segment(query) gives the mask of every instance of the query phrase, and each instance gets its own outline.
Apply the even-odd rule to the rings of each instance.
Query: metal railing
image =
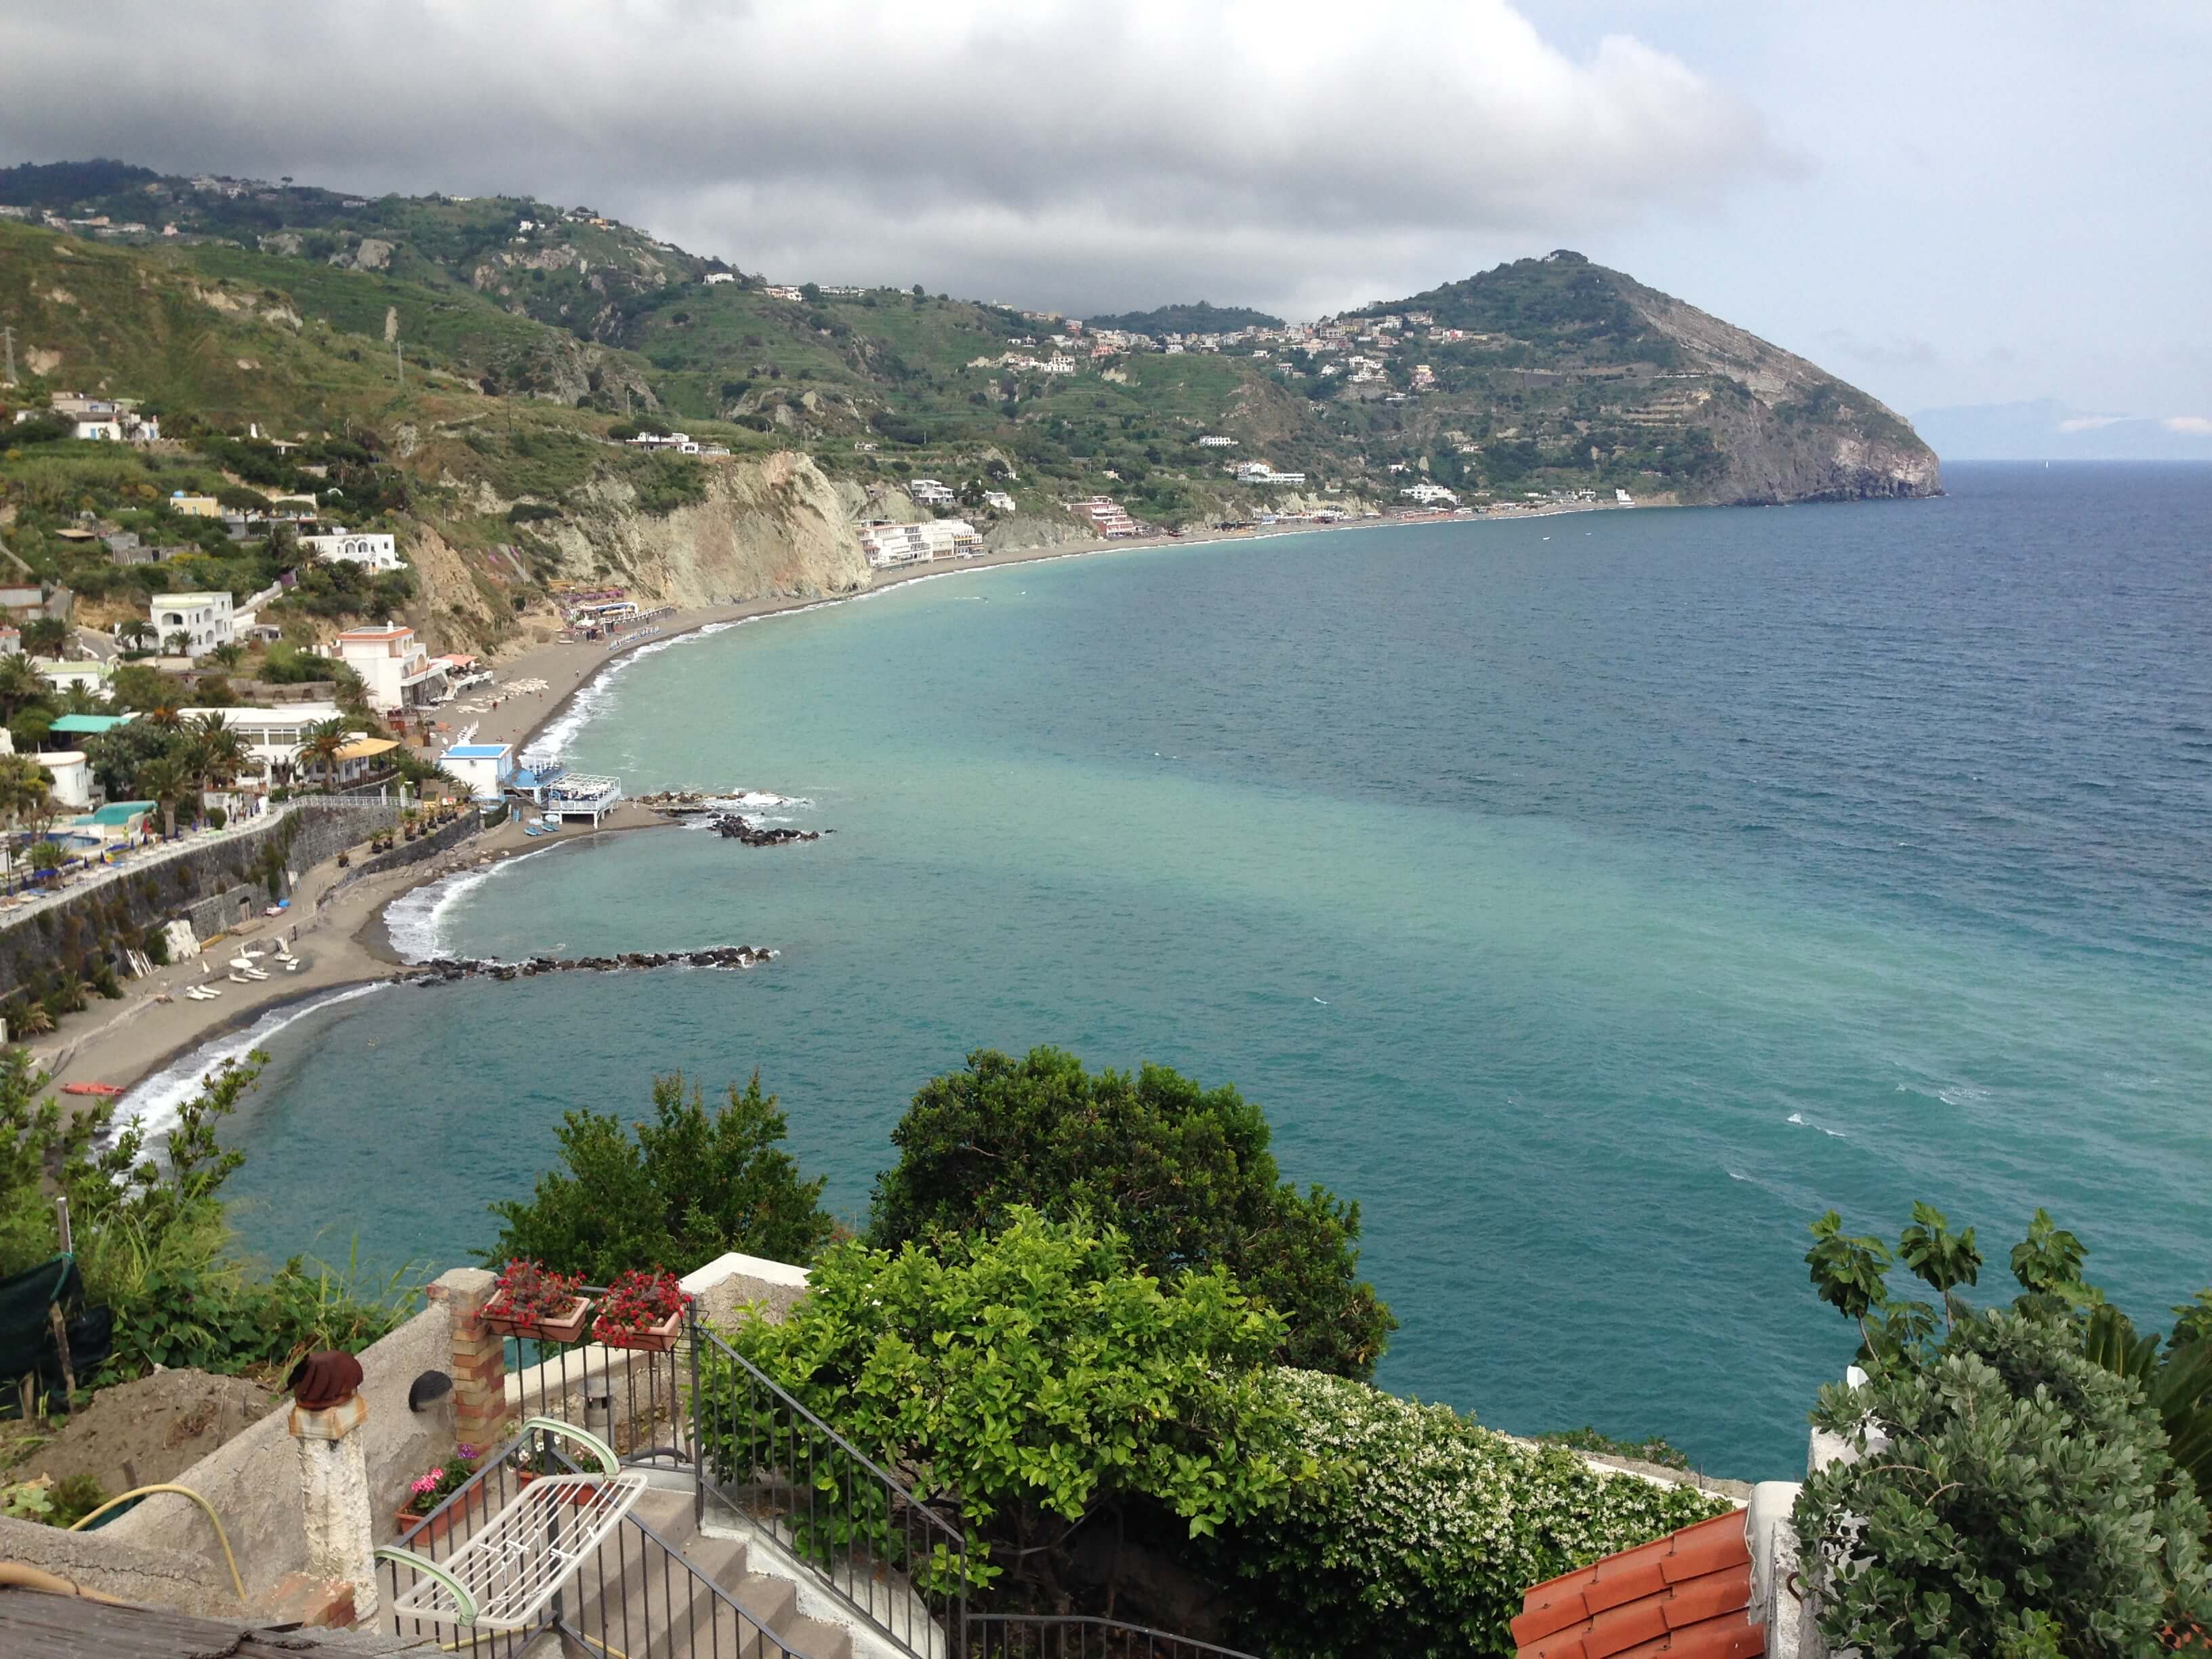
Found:
[[[513,1338],[508,1405],[514,1415],[570,1421],[610,1443],[627,1467],[659,1467],[692,1474],[694,1516],[702,1526],[734,1518],[881,1640],[915,1659],[1251,1659],[1238,1650],[1109,1618],[980,1611],[972,1606],[969,1543],[961,1525],[863,1453],[702,1322],[695,1301],[670,1347],[617,1348],[592,1341],[588,1324],[572,1343]],[[772,1632],[633,1514],[555,1601],[545,1625],[584,1642],[594,1653],[671,1659],[799,1659]],[[576,1471],[551,1437],[522,1437],[500,1453],[400,1544],[437,1562],[538,1474]],[[503,1636],[481,1636],[456,1650],[504,1659],[522,1650]]]
[[[587,1653],[612,1659],[806,1659],[643,1520],[628,1514],[555,1593],[544,1613],[526,1631],[473,1632],[389,1610],[402,1595],[428,1574],[404,1561],[380,1558],[378,1569],[385,1626],[397,1636],[436,1642],[446,1650],[490,1659],[516,1659],[547,1632],[583,1644]],[[436,1566],[447,1560],[540,1473],[582,1473],[549,1433],[526,1433],[496,1451],[465,1485],[402,1533],[397,1546]],[[558,1542],[558,1514],[549,1544]]]
[[[701,1517],[715,1504],[753,1523],[883,1638],[916,1659],[942,1659],[965,1643],[970,1580],[968,1541],[961,1528],[846,1440],[696,1319],[696,1305],[688,1322],[692,1364],[693,1443]]]
[[[970,1613],[966,1622],[963,1659],[1254,1659],[1238,1650],[1121,1621],[1088,1616]]]

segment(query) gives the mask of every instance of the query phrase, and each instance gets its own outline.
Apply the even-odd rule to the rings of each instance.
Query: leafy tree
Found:
[[[523,1256],[605,1285],[625,1270],[659,1267],[683,1273],[732,1250],[800,1264],[811,1261],[833,1233],[834,1223],[818,1204],[823,1180],[803,1181],[795,1161],[781,1148],[787,1126],[775,1097],[763,1094],[757,1073],[741,1094],[733,1085],[710,1115],[696,1085],[687,1091],[680,1073],[653,1079],[653,1119],[625,1127],[617,1115],[584,1109],[568,1113],[557,1134],[565,1168],[541,1174],[530,1201],[494,1203],[501,1230],[487,1259],[494,1264]]]
[[[935,1079],[921,1089],[891,1136],[900,1157],[878,1180],[869,1239],[878,1248],[1000,1225],[1018,1206],[1064,1219],[1083,1213],[1123,1233],[1135,1260],[1155,1274],[1218,1267],[1285,1317],[1281,1362],[1358,1377],[1370,1373],[1396,1321],[1356,1272],[1359,1211],[1316,1184],[1303,1194],[1279,1176],[1264,1113],[1227,1085],[1208,1091],[1169,1067],[1146,1065],[1134,1077],[1109,1069],[1091,1077],[1072,1054],[1041,1047],[1019,1060],[990,1049],[970,1054],[965,1071]]]
[[[2207,1516],[2191,1486],[2174,1480],[2161,1424],[2131,1382],[2087,1358],[2069,1328],[2014,1311],[1963,1315],[1925,1362],[1880,1361],[1865,1386],[1824,1388],[1813,1421],[1850,1441],[1856,1455],[1811,1474],[1794,1515],[1806,1579],[1820,1594],[1818,1620],[1831,1647],[1877,1659],[1982,1659],[1983,1656],[2039,1652],[2083,1658],[2155,1654],[2166,1632],[2212,1621],[2202,1543]]]
[[[1017,1208],[997,1235],[905,1244],[896,1255],[851,1242],[833,1247],[814,1267],[807,1296],[782,1324],[748,1321],[730,1337],[734,1347],[866,1453],[911,1475],[924,1503],[953,1509],[982,1543],[969,1553],[970,1578],[987,1583],[1005,1572],[1001,1557],[1048,1598],[1056,1598],[1062,1548],[1090,1518],[1132,1503],[1158,1506],[1194,1539],[1251,1516],[1284,1486],[1299,1459],[1266,1383],[1265,1358],[1281,1340],[1280,1317],[1248,1300],[1218,1266],[1164,1282],[1146,1273],[1119,1232],[1052,1222]],[[750,1478],[760,1429],[789,1430],[748,1419],[744,1379],[708,1361],[701,1386],[726,1408],[708,1415],[732,1427],[709,1443],[706,1454],[721,1475]],[[809,1495],[823,1527],[896,1553],[872,1495],[837,1487]],[[948,1565],[902,1562],[927,1583]]]

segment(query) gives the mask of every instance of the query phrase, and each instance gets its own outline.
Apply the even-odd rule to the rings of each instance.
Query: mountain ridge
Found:
[[[842,590],[867,579],[857,550],[860,521],[929,517],[904,487],[921,477],[946,480],[992,546],[1034,546],[1092,533],[1076,501],[1109,495],[1144,524],[1191,529],[1267,514],[1387,510],[1422,482],[1499,503],[1579,490],[1656,502],[1769,502],[1924,495],[1941,488],[1936,458],[1893,412],[1805,360],[1576,253],[1516,262],[1318,325],[1229,331],[1218,349],[1171,349],[1062,332],[1052,315],[891,289],[780,286],[589,210],[526,197],[380,197],[94,162],[0,169],[0,293],[27,380],[0,399],[22,405],[63,388],[156,400],[173,433],[334,434],[374,457],[388,526],[427,550],[435,573],[411,612],[445,641],[484,649],[552,614],[549,580],[623,581],[648,599]],[[679,428],[730,453],[718,468],[608,444],[643,420]],[[652,553],[655,524],[682,544],[668,559]],[[779,532],[807,556],[775,557]],[[18,551],[37,515],[17,513]]]

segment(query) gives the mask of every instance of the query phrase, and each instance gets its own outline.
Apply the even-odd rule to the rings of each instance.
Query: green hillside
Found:
[[[0,393],[12,409],[64,388],[147,400],[192,450],[137,458],[11,449],[0,474],[15,514],[9,541],[45,573],[67,575],[59,512],[113,514],[218,472],[234,487],[299,485],[301,464],[348,469],[378,514],[429,527],[461,557],[470,592],[442,594],[480,641],[542,597],[559,528],[617,495],[649,516],[698,498],[698,466],[606,441],[638,421],[676,426],[742,459],[792,450],[880,501],[917,476],[945,479],[1001,541],[1050,539],[1084,526],[1063,503],[1103,493],[1155,526],[1193,527],[1279,510],[1389,511],[1424,478],[1480,505],[1563,490],[1627,491],[1641,501],[1760,501],[1927,493],[1937,486],[1934,459],[1896,416],[1808,362],[1571,252],[1518,262],[1311,329],[1285,329],[1262,313],[1199,304],[1098,320],[1127,329],[1226,334],[1219,350],[1105,349],[1034,314],[907,290],[781,289],[589,210],[522,198],[359,197],[292,183],[167,177],[113,161],[0,169],[0,313],[15,332],[20,384]],[[216,453],[250,428],[331,449],[288,459]],[[1305,475],[1297,487],[1238,481],[1238,463]],[[635,553],[583,552],[573,540],[565,556],[622,570]],[[983,507],[987,486],[1013,495],[1012,517]],[[118,579],[78,568],[88,596]],[[241,586],[260,567],[222,570]]]
[[[1171,334],[1181,335],[1224,333],[1255,328],[1282,328],[1285,319],[1243,307],[1215,307],[1203,301],[1192,304],[1170,305],[1147,311],[1095,317],[1086,319],[1090,327],[1160,337]]]

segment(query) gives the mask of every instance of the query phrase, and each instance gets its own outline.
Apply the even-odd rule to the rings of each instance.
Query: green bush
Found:
[[[1249,1302],[1218,1268],[1164,1283],[1140,1272],[1118,1233],[1049,1222],[1024,1210],[1000,1234],[887,1253],[850,1242],[831,1249],[811,1273],[808,1295],[782,1324],[748,1321],[730,1339],[739,1352],[883,1466],[908,1472],[921,1499],[957,1514],[979,1543],[967,1558],[973,1583],[999,1579],[1011,1558],[1016,1575],[1054,1602],[1066,1540],[1086,1519],[1133,1500],[1158,1506],[1194,1538],[1249,1516],[1285,1484],[1292,1459],[1261,1362],[1280,1336],[1280,1319]],[[711,1416],[750,1432],[710,1443],[707,1455],[723,1478],[748,1477],[761,1444],[808,1449],[787,1421],[745,1417],[755,1394],[726,1366],[707,1365],[701,1386],[725,1408]],[[873,1494],[832,1480],[810,1496],[808,1548],[855,1537],[890,1548]],[[942,1589],[949,1563],[900,1562]]]
[[[900,1159],[877,1181],[870,1241],[881,1247],[995,1225],[1016,1206],[1065,1219],[1080,1212],[1122,1231],[1145,1270],[1160,1274],[1218,1266],[1288,1322],[1279,1362],[1363,1377],[1370,1372],[1396,1321],[1357,1272],[1359,1211],[1316,1185],[1303,1193],[1280,1178],[1264,1112],[1226,1085],[1209,1091],[1164,1066],[1088,1075],[1075,1055],[1042,1047],[1018,1060],[989,1049],[969,1054],[966,1070],[933,1079],[920,1091],[891,1135]]]
[[[787,1126],[774,1096],[763,1095],[757,1073],[741,1094],[733,1085],[710,1116],[696,1085],[687,1092],[680,1073],[653,1079],[653,1121],[625,1127],[617,1115],[583,1109],[568,1113],[557,1134],[565,1169],[542,1174],[528,1202],[501,1200],[489,1206],[502,1227],[486,1260],[495,1266],[520,1256],[605,1285],[627,1270],[664,1267],[683,1273],[732,1250],[803,1265],[811,1261],[834,1231],[834,1221],[818,1206],[823,1180],[803,1181],[795,1161],[781,1147]]]
[[[1295,1442],[1314,1462],[1254,1518],[1221,1534],[1212,1552],[1213,1574],[1233,1589],[1241,1606],[1240,1636],[1284,1658],[1367,1653],[1436,1658],[1514,1650],[1508,1627],[1529,1586],[1729,1510],[1729,1504],[1689,1487],[1661,1487],[1634,1475],[1601,1474],[1566,1449],[1519,1443],[1443,1407],[1408,1401],[1342,1377],[1287,1369],[1275,1373],[1274,1395],[1290,1415]]]
[[[198,1095],[184,1104],[158,1159],[135,1124],[112,1133],[110,1105],[64,1114],[21,1048],[0,1049],[0,1275],[50,1261],[58,1250],[49,1176],[70,1196],[75,1247],[89,1300],[114,1312],[113,1352],[99,1380],[104,1383],[143,1375],[157,1366],[193,1366],[220,1372],[279,1371],[299,1353],[323,1347],[363,1347],[404,1320],[411,1300],[402,1270],[380,1287],[364,1288],[356,1267],[341,1273],[295,1259],[268,1278],[258,1278],[235,1255],[219,1191],[243,1157],[217,1146],[216,1127],[252,1085],[265,1057],[220,1068]]]
[[[1850,1441],[1857,1455],[1812,1474],[1796,1508],[1802,1573],[1820,1595],[1819,1624],[1832,1649],[1851,1648],[1871,1659],[1977,1659],[1993,1655],[2048,1653],[2086,1659],[2155,1654],[2167,1629],[2212,1622],[2203,1547],[2206,1515],[2190,1482],[2176,1479],[2161,1425],[2136,1385],[2086,1358],[2069,1328],[2016,1312],[1965,1315],[1935,1355],[1879,1360],[1865,1386],[1823,1389],[1814,1423]]]

